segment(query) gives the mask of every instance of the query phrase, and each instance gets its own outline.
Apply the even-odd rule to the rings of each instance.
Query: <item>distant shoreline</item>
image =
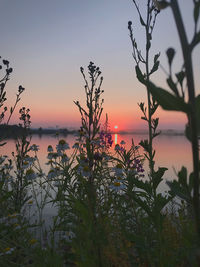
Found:
[[[112,134],[118,134],[125,135],[129,134],[134,135],[148,135],[148,132],[147,131],[139,130],[137,131],[132,131],[128,132],[124,131],[116,132],[112,132]],[[160,133],[160,135],[175,136],[183,136],[185,135],[184,131],[175,131],[161,130]]]
[[[55,129],[51,128],[50,129],[41,127],[39,128],[31,128],[28,132],[32,135],[59,135],[66,136],[71,134],[73,135],[79,132],[78,131],[74,129],[60,128]],[[18,137],[24,132],[24,128],[20,126],[16,125],[9,125],[3,124],[1,125],[0,126],[0,135],[1,139],[14,138]],[[126,131],[111,131],[111,134],[130,135],[148,135],[148,131],[146,130],[128,130]],[[161,130],[161,135],[172,136],[183,136],[185,135],[184,131],[178,130],[168,129],[170,130]]]
[[[18,125],[9,125],[4,124],[0,125],[0,138],[2,139],[15,138],[19,137],[23,134],[25,133],[25,129],[22,127]],[[74,134],[78,132],[77,130],[68,130],[67,128],[57,129],[44,129],[40,127],[41,128],[35,129],[36,128],[31,128],[28,130],[28,134],[33,135],[56,135],[61,135],[66,136],[69,134]]]
[[[56,135],[59,134],[63,135],[74,134],[78,132],[78,130],[70,130],[66,128],[56,129],[40,129],[42,128],[36,129],[32,128],[31,130],[30,128],[30,134],[34,134],[43,135],[43,134],[47,135],[52,134]]]

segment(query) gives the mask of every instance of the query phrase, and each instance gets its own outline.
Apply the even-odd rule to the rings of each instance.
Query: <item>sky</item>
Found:
[[[133,4],[132,0],[13,0],[0,0],[0,32],[1,36],[0,47],[0,56],[10,61],[13,72],[7,86],[8,106],[14,103],[16,92],[20,84],[26,89],[17,108],[16,112],[12,119],[11,124],[18,123],[18,109],[23,106],[30,108],[32,127],[62,127],[75,128],[80,125],[80,116],[78,110],[73,101],[79,100],[81,104],[85,105],[84,82],[80,72],[81,65],[87,73],[87,67],[90,61],[94,62],[101,69],[104,80],[102,85],[104,102],[103,120],[107,112],[111,128],[118,124],[119,130],[133,129],[146,129],[146,123],[140,119],[141,113],[138,106],[138,102],[146,102],[146,90],[138,81],[135,74],[135,65],[132,55],[132,49],[127,24],[130,19],[133,23],[133,31],[139,47],[143,48],[145,41],[145,33],[139,22],[137,13]],[[182,56],[176,29],[171,10],[167,8],[158,15],[153,37],[151,55],[152,59],[156,53],[161,52],[160,60],[163,67],[168,70],[165,52],[167,48],[174,47],[176,51],[176,56],[174,64],[174,71],[179,71],[182,65]],[[160,129],[183,129],[186,122],[185,116],[179,113],[163,111],[159,108],[157,115],[160,119]],[[193,31],[192,8],[192,0],[179,0],[189,40],[191,40]],[[199,68],[200,50],[197,46],[193,55],[195,74],[195,82],[197,89],[200,85]],[[152,78],[157,85],[166,88],[166,74],[160,69]],[[142,14],[146,10],[146,0],[138,0]]]

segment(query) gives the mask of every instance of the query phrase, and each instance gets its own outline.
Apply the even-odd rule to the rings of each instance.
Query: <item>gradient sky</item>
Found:
[[[137,103],[146,101],[146,89],[136,80],[131,45],[127,26],[127,22],[132,19],[134,32],[139,46],[144,47],[144,30],[138,22],[138,15],[131,0],[5,0],[0,0],[0,31],[1,35],[0,50],[0,55],[4,58],[9,60],[14,71],[7,87],[8,91],[9,104],[13,102],[19,84],[23,85],[26,89],[17,110],[22,106],[29,107],[31,111],[32,127],[53,127],[57,125],[61,127],[74,127],[80,124],[80,115],[72,100],[78,100],[84,104],[84,94],[83,81],[80,71],[80,66],[86,68],[90,60],[101,68],[104,79],[103,85],[105,102],[104,107],[104,115],[107,111],[111,127],[118,124],[120,129],[128,129],[145,128],[145,123],[140,120],[141,115]],[[174,69],[179,71],[182,64],[180,46],[174,22],[170,9],[166,9],[159,14],[153,38],[152,48],[152,55],[161,51],[161,64],[168,70],[165,53],[168,47],[174,47],[177,52],[174,64]],[[182,114],[159,110],[158,114],[160,118],[160,128],[165,129],[170,128],[183,130],[186,119]],[[187,32],[190,40],[193,32],[192,9],[192,0],[180,0],[181,7]],[[165,87],[165,74],[161,70],[154,75],[153,79],[158,85]],[[194,68],[199,71],[200,51],[199,46],[194,52]],[[141,10],[145,11],[146,0],[139,0]],[[196,84],[198,88],[200,82],[199,73],[196,72]],[[10,123],[17,123],[17,111]]]

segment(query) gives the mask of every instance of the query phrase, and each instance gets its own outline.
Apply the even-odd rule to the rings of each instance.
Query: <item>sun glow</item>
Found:
[[[118,128],[117,124],[116,126],[115,124],[114,129],[116,129],[117,131]]]

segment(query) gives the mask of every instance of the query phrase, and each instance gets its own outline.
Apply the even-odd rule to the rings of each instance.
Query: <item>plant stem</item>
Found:
[[[191,51],[190,46],[188,42],[182,18],[178,4],[176,0],[171,0],[171,6],[172,10],[179,36],[183,54],[186,76],[187,80],[188,92],[190,108],[190,112],[188,115],[188,119],[191,132],[192,147],[193,161],[194,183],[193,206],[194,210],[196,227],[200,243],[200,223],[199,200],[199,155],[198,146],[197,123],[196,109],[195,96],[195,89],[194,84],[193,69]]]
[[[151,105],[151,97],[150,92],[148,87],[149,79],[149,51],[150,47],[148,44],[150,41],[149,32],[150,14],[149,9],[150,11],[150,0],[148,0],[147,7],[147,18],[145,30],[146,30],[146,68],[147,90],[148,108],[148,125],[149,143],[149,163],[151,182],[152,180],[152,176],[154,171],[153,156],[152,139],[153,141],[152,132],[152,124]]]

